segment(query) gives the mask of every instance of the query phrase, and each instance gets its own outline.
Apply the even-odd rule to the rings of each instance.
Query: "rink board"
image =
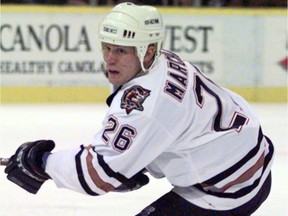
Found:
[[[73,7],[7,6],[3,5],[1,9],[1,103],[5,103],[90,102],[103,102],[109,94],[109,84],[103,74],[103,61],[97,37],[97,26],[110,7]],[[208,8],[158,8],[163,14],[166,36],[164,42],[164,49],[171,50],[197,66],[210,78],[220,85],[235,91],[250,101],[257,102],[287,102],[287,49],[286,44],[287,30],[286,9],[231,9],[220,8],[216,9]]]
[[[73,102],[78,103],[101,103],[105,102],[110,93],[109,87],[1,87],[1,103],[64,103],[69,103]],[[237,93],[238,93],[246,99],[251,102],[283,102],[287,101],[287,88],[233,88],[229,88]]]

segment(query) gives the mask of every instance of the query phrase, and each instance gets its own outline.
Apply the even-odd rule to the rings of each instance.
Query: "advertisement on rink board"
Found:
[[[46,13],[42,14],[34,13],[30,14],[20,13],[16,16],[12,13],[5,13],[1,23],[1,50],[2,54],[1,67],[2,85],[94,85],[105,85],[106,79],[102,74],[103,61],[101,57],[100,49],[100,45],[97,38],[97,28],[102,16],[100,15],[84,14],[80,15],[55,13]]]
[[[256,86],[272,86],[282,87],[287,85],[287,46],[286,17],[281,15],[258,15],[216,14],[167,14],[163,11],[163,16],[165,27],[164,49],[171,50],[198,67],[209,77],[224,86],[241,86],[245,87]],[[98,86],[109,85],[103,74],[104,65],[97,33],[99,23],[104,18],[104,13],[62,13],[60,8],[59,12],[47,13],[4,12],[1,15],[1,86]]]

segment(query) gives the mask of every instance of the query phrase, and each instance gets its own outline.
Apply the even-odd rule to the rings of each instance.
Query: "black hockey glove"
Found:
[[[115,192],[128,192],[136,190],[149,183],[149,177],[142,172],[144,171],[141,171],[139,172],[133,176],[126,182],[117,187],[114,191]]]
[[[40,188],[43,183],[50,178],[45,172],[45,169],[42,158],[45,153],[49,153],[55,148],[55,143],[51,140],[40,140],[33,142],[27,142],[23,144],[19,147],[14,155],[10,158],[8,163],[5,169],[5,173],[9,175],[7,175],[8,180],[9,180],[31,193],[36,194]]]

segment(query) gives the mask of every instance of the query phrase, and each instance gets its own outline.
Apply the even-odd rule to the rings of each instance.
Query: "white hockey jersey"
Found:
[[[246,101],[234,93],[218,86],[202,74],[195,66],[183,61],[176,55],[168,51],[162,50],[161,55],[150,71],[129,81],[108,98],[107,102],[110,106],[103,122],[103,128],[94,136],[93,145],[57,152],[50,155],[47,161],[46,171],[55,182],[57,186],[67,188],[90,195],[101,195],[113,190],[145,167],[156,178],[166,177],[174,187],[174,191],[187,200],[194,204],[207,209],[228,210],[239,206],[250,200],[257,193],[270,171],[273,158],[273,145],[262,133],[259,121],[251,108]]]

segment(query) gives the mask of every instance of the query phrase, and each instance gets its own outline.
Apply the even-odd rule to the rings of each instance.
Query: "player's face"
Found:
[[[114,45],[106,43],[102,43],[102,49],[104,60],[106,64],[107,74],[108,72],[108,78],[109,82],[116,86],[120,86],[132,79],[134,77],[141,71],[141,67],[139,59],[136,54],[136,51],[134,47],[126,46],[122,46]]]

